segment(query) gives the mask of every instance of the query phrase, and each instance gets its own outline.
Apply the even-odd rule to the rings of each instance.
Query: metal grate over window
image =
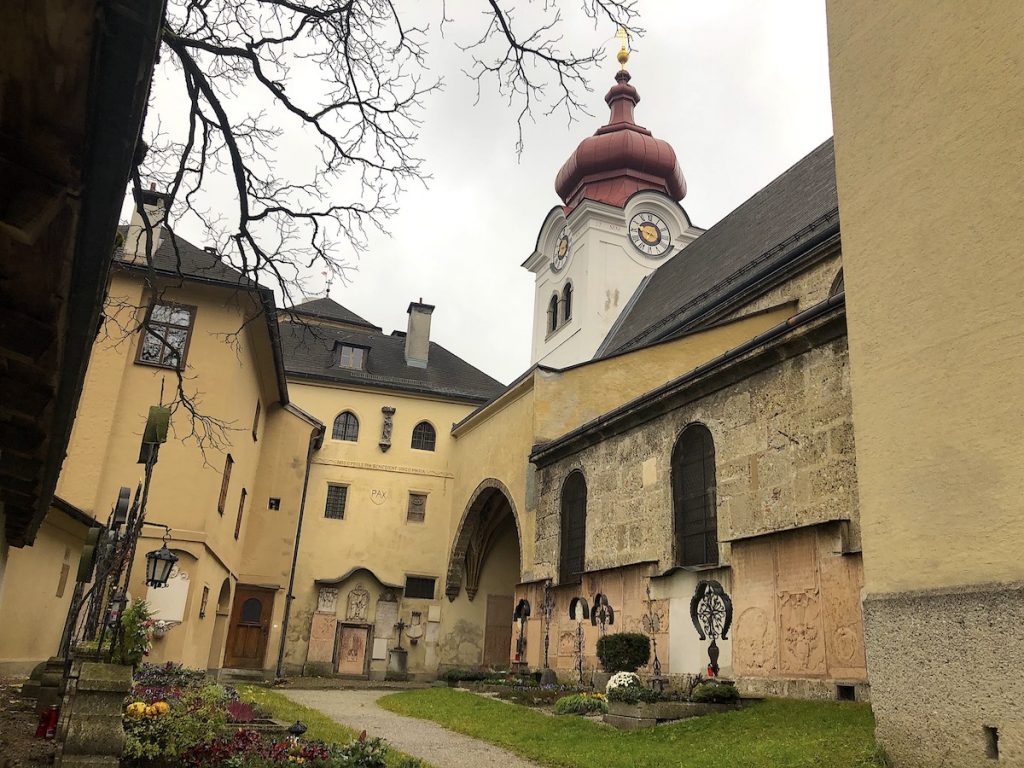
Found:
[[[357,417],[350,411],[345,411],[337,416],[333,424],[332,433],[332,439],[337,440],[351,441],[354,442],[358,440],[359,424]]]
[[[434,451],[436,446],[436,432],[432,425],[425,421],[417,424],[413,431],[412,436],[411,447],[415,449],[429,451]]]
[[[582,579],[585,561],[586,521],[587,487],[583,473],[577,470],[571,473],[564,482],[561,497],[561,536],[560,583],[579,583]]]
[[[672,456],[672,482],[676,560],[679,565],[688,566],[712,565],[718,562],[715,450],[712,435],[705,425],[693,424],[685,429],[678,440]]]
[[[329,485],[327,491],[327,495],[325,507],[325,517],[331,519],[344,519],[348,487],[343,485]]]

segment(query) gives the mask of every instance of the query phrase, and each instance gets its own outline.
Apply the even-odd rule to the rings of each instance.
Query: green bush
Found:
[[[605,671],[611,673],[624,672],[635,672],[639,668],[647,665],[650,657],[650,641],[648,637],[639,633],[615,633],[602,636],[597,643],[597,654]]]
[[[572,694],[558,699],[555,704],[554,711],[556,715],[585,715],[595,713],[604,713],[608,711],[606,702],[597,696],[586,694]]]
[[[732,683],[713,681],[707,681],[696,685],[690,695],[691,701],[705,703],[720,703],[733,702],[739,700],[739,693],[736,687]]]
[[[149,626],[152,618],[150,609],[147,603],[141,599],[137,599],[121,614],[120,633],[114,644],[112,658],[112,663],[134,667],[138,667],[144,656],[148,653],[150,646],[150,633]]]
[[[662,700],[663,696],[658,691],[638,686],[629,686],[609,689],[607,697],[608,701],[625,703],[629,704],[646,703],[653,703]]]

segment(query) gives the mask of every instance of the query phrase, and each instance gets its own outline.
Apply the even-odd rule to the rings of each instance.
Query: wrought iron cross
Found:
[[[549,580],[545,583],[544,590],[544,598],[541,607],[544,619],[544,667],[549,669],[549,653],[550,629],[555,605],[552,590],[551,581]]]
[[[650,582],[647,583],[646,590],[646,602],[647,613],[641,620],[644,631],[650,636],[652,642],[653,662],[653,673],[656,678],[661,676],[661,665],[657,651],[657,641],[656,636],[661,630],[660,618],[654,608],[654,602],[651,596]]]
[[[401,617],[398,622],[393,627],[398,630],[398,644],[397,648],[402,650],[402,635],[407,625]]]
[[[717,638],[728,639],[727,634],[732,622],[733,614],[731,599],[720,583],[714,580],[703,580],[698,583],[690,604],[690,613],[693,624],[697,631],[700,640],[711,639],[708,649],[709,662],[708,669],[709,676],[716,677],[719,671],[718,660],[720,652],[716,642]]]

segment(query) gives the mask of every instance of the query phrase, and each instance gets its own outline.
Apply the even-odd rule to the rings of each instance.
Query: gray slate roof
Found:
[[[160,244],[152,256],[152,267],[157,270],[181,275],[185,277],[203,280],[209,280],[250,289],[257,288],[257,283],[245,277],[238,271],[222,261],[216,254],[210,253],[189,242],[179,235],[172,238],[169,233],[165,232]],[[115,261],[129,267],[145,269],[147,265],[144,260],[135,265],[127,261],[122,249],[115,251]],[[123,237],[127,234],[128,226],[122,225],[117,228]]]
[[[768,274],[803,251],[820,237],[824,229],[833,228],[838,231],[838,209],[834,165],[833,142],[830,138],[750,198],[650,275],[640,286],[600,349],[599,356],[635,348],[669,337],[676,329],[705,312],[728,295],[734,287]]]
[[[419,368],[406,365],[404,355],[405,342],[404,334],[388,336],[377,330],[346,329],[301,322],[281,322],[280,330],[286,369],[290,378],[311,378],[352,385],[377,387],[415,393],[420,393],[473,402],[485,402],[505,390],[502,384],[436,343],[430,342],[427,368]],[[365,370],[346,369],[336,366],[335,346],[340,343],[369,348]]]
[[[379,330],[381,329],[330,298],[320,298],[305,301],[291,307],[288,312],[316,317]]]

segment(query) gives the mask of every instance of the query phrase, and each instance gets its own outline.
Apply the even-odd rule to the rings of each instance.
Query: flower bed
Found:
[[[241,700],[234,689],[212,683],[203,673],[172,664],[162,666],[144,665],[136,672],[134,688],[125,705],[124,726],[127,737],[122,765],[128,768],[153,768],[183,765],[198,768],[267,768],[278,765],[297,764],[315,768],[340,768],[344,767],[377,768],[385,766],[386,742],[363,735],[346,745],[326,744],[312,740],[296,740],[288,735],[288,724],[272,718],[258,706]]]

